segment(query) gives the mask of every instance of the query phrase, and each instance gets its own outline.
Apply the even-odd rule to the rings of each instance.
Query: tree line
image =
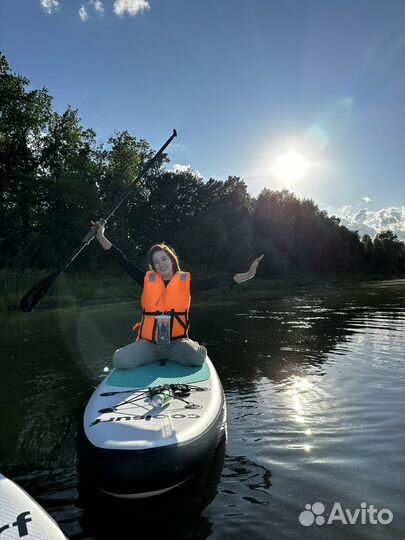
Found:
[[[309,199],[300,199],[287,190],[277,191],[265,189],[255,198],[250,195],[242,178],[233,175],[224,180],[210,179],[206,181],[190,170],[172,172],[164,168],[169,158],[164,153],[108,224],[108,235],[128,256],[142,265],[146,251],[153,243],[164,241],[176,248],[185,267],[201,274],[241,271],[256,255],[265,254],[260,270],[261,276],[266,278],[295,274],[314,274],[321,275],[363,273],[397,275],[404,272],[405,246],[392,231],[381,232],[373,239],[368,235],[362,236],[342,225],[337,217],[329,215]],[[0,53],[0,267],[18,270],[57,268],[66,260],[88,230],[89,221],[105,215],[133,181],[138,171],[154,153],[148,141],[137,138],[126,131],[117,133],[104,144],[99,143],[94,129],[83,127],[77,110],[69,107],[61,114],[52,109],[52,98],[46,88],[31,90],[28,78],[13,72],[4,55]],[[76,269],[93,271],[101,266],[111,264],[101,251],[92,247],[86,251],[77,262]]]

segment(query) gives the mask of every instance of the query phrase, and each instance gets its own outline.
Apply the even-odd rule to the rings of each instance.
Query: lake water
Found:
[[[9,313],[1,315],[1,412],[0,471],[23,486],[53,516],[68,536],[82,539],[158,537],[155,533],[180,540],[203,539],[245,540],[290,539],[368,539],[400,540],[405,534],[404,340],[405,336],[404,282],[395,281],[301,288],[286,296],[231,303],[234,296],[226,295],[230,303],[194,307],[191,314],[192,337],[205,344],[221,378],[228,403],[228,441],[205,480],[196,506],[182,505],[181,499],[154,501],[146,510],[136,502],[119,503],[102,512],[99,506],[83,510],[78,499],[76,433],[87,398],[111,365],[111,352],[132,339],[130,329],[140,313],[131,303],[38,311],[31,314]],[[356,518],[356,523],[348,523],[346,509]],[[141,527],[148,532],[139,535]],[[370,504],[377,510],[372,515]]]

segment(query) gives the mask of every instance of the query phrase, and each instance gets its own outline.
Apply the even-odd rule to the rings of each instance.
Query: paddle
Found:
[[[38,304],[56,280],[70,265],[84,249],[95,237],[100,223],[96,223],[82,240],[81,244],[74,252],[62,268],[48,275],[28,291],[20,301],[20,309],[24,312],[31,312]],[[178,134],[174,128],[173,133],[160,149],[146,164],[129,187],[124,195],[110,212],[105,219],[100,219],[99,222],[106,224],[107,222],[126,199],[133,190],[139,181],[151,167],[161,155],[165,149]]]

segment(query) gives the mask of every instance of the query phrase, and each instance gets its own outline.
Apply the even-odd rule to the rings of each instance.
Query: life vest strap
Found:
[[[187,330],[189,325],[188,324],[188,315],[186,312],[184,315],[186,322],[184,323],[185,322],[181,319],[179,314],[175,313],[174,312],[174,317],[183,328],[186,333]]]
[[[175,311],[171,310],[173,311],[157,311],[149,312],[143,311],[143,315],[154,316],[163,315],[174,316],[178,315],[179,316],[183,316],[187,317],[188,315],[188,311],[180,312]]]

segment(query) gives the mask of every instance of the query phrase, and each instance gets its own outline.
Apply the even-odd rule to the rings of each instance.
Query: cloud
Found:
[[[127,13],[131,16],[135,16],[142,12],[150,9],[150,5],[148,0],[115,0],[114,5],[114,11],[118,16],[123,17]]]
[[[173,167],[173,171],[176,172],[185,172],[192,169],[190,164],[186,165],[182,164],[174,164]]]
[[[122,17],[126,14],[130,16],[135,16],[144,12],[145,11],[150,10],[150,5],[149,0],[115,0],[113,7],[115,14]],[[86,4],[82,4],[79,10],[79,17],[84,22],[88,20],[90,15],[89,12],[89,8],[96,13],[99,17],[103,17],[105,13],[105,8],[102,0],[88,0]],[[40,0],[40,4],[42,8],[46,13],[51,14],[60,8],[60,0]]]
[[[42,8],[46,13],[51,14],[58,9],[59,9],[59,0],[40,0],[40,3]]]
[[[174,164],[173,167],[173,172],[178,173],[186,172],[190,172],[196,176],[203,178],[199,171],[193,169],[190,164],[185,165],[183,164]]]
[[[366,203],[368,203],[372,201],[372,199],[366,196],[367,197],[363,197],[362,200]]]
[[[93,8],[96,13],[101,17],[104,15],[105,9],[102,1],[100,0],[90,0],[90,4]]]
[[[373,237],[380,232],[388,229],[394,232],[400,240],[405,240],[405,207],[390,207],[381,209],[376,211],[372,211],[367,208],[363,208],[358,210],[353,210],[351,206],[346,206],[333,213],[341,218],[341,223],[349,228],[353,230],[358,230],[360,235],[367,234]]]
[[[85,7],[82,5],[79,10],[79,16],[80,18],[83,22],[87,21],[87,20],[89,16],[87,11]]]
[[[90,0],[87,4],[87,8],[83,5],[82,4],[79,10],[79,15],[80,19],[84,22],[87,21],[90,15],[89,14],[88,8],[90,8],[96,12],[96,13],[99,17],[103,17],[105,12],[105,9],[102,1],[100,0]]]
[[[340,214],[344,216],[345,216],[351,213],[352,209],[351,205],[345,205],[347,206],[343,206],[340,210]]]

